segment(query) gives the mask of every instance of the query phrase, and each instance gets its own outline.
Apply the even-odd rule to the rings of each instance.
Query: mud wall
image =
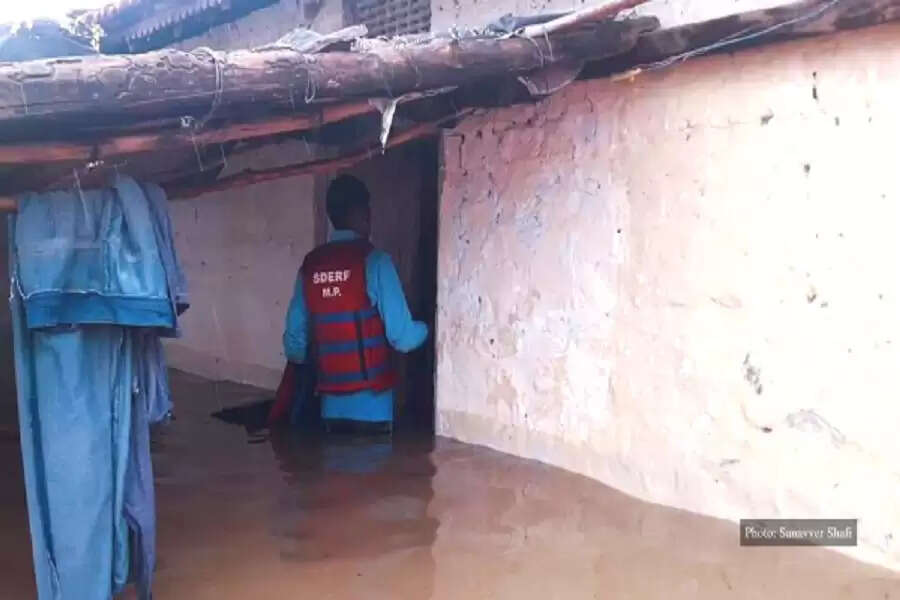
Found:
[[[536,106],[499,110],[471,118],[444,138],[439,260],[437,372],[439,434],[551,463],[595,478],[643,499],[733,520],[760,516],[860,518],[861,545],[854,556],[900,568],[900,510],[895,501],[900,484],[896,364],[900,364],[900,136],[900,41],[900,25],[887,26],[690,62],[673,69],[645,74],[629,82],[583,82]]]

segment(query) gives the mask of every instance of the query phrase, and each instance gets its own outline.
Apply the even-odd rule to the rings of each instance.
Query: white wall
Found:
[[[540,105],[493,111],[470,119],[444,139],[438,302],[438,429],[441,434],[555,464],[595,478],[646,500],[734,520],[747,517],[859,517],[862,543],[855,556],[900,568],[900,443],[897,436],[900,350],[900,123],[900,26],[893,25],[690,62],[626,82],[582,82]]]
[[[171,204],[171,213],[176,232],[176,242],[189,282],[192,307],[184,316],[184,337],[168,342],[168,360],[173,366],[211,378],[246,382],[270,388],[277,386],[285,362],[281,341],[286,311],[292,294],[295,277],[304,256],[316,243],[316,231],[324,225],[317,215],[315,178],[297,177],[202,196],[190,201],[176,201]],[[251,160],[229,164],[229,172],[308,160],[308,152],[304,144],[297,142],[264,148],[255,153]]]

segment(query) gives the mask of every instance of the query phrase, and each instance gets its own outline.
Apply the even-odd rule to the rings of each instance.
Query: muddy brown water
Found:
[[[173,374],[173,386],[178,407],[177,420],[154,434],[159,524],[159,561],[155,590],[157,599],[226,600],[495,599],[499,600],[596,599],[900,599],[900,575],[855,561],[827,549],[740,548],[735,524],[639,501],[594,481],[547,466],[484,449],[432,437],[326,437],[280,432],[261,438],[210,416],[213,412],[265,397],[256,389]],[[0,436],[0,600],[35,597],[17,438],[8,432]]]

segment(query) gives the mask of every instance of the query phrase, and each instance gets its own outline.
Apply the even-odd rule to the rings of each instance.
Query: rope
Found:
[[[203,129],[215,114],[221,103],[224,90],[224,66],[227,61],[227,53],[220,58],[220,54],[207,47],[196,48],[194,53],[206,53],[210,58],[214,64],[216,80],[215,84],[216,88],[211,106],[207,114],[197,122],[194,123],[194,129],[197,130]]]
[[[314,72],[311,68],[307,68],[307,85],[306,90],[304,96],[304,100],[306,104],[312,103],[315,99],[317,92],[317,84],[314,77]]]

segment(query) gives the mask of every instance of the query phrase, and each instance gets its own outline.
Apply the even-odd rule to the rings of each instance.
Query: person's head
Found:
[[[368,238],[371,230],[370,195],[366,185],[358,179],[350,175],[341,175],[331,182],[327,191],[326,200],[326,211],[334,229],[339,230],[352,230],[364,238]]]

